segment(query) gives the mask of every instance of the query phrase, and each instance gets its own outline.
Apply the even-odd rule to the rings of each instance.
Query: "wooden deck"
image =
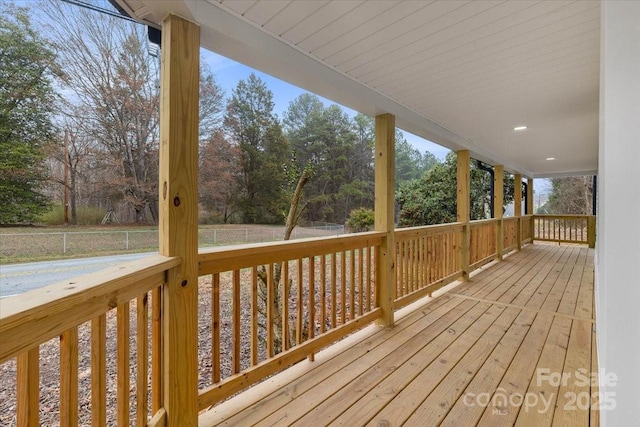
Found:
[[[301,363],[201,415],[199,425],[290,425],[311,426],[331,424],[393,426],[405,425],[420,426],[447,425],[451,426],[562,425],[579,426],[598,425],[598,410],[591,410],[591,396],[597,393],[597,386],[591,386],[591,373],[596,371],[593,295],[593,252],[587,247],[534,244],[475,274],[469,282],[463,283],[432,299],[420,301],[399,314],[395,327],[384,329],[373,325],[316,355],[315,361]]]

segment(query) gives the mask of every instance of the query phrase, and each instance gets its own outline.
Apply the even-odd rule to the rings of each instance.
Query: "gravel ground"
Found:
[[[56,338],[40,346],[40,424],[44,426],[59,426],[59,340]],[[212,384],[211,325],[211,276],[200,277],[199,288],[199,355],[199,383],[200,389]],[[90,323],[79,326],[79,425],[91,425],[90,397],[91,381],[90,356]],[[221,275],[220,292],[221,338],[221,377],[225,378],[231,375],[232,334],[232,302],[231,281],[229,275]],[[113,309],[107,316],[107,425],[116,425],[116,313]],[[16,371],[15,360],[0,365],[0,426],[16,426]],[[250,365],[250,285],[250,271],[242,272],[241,303],[241,364],[242,370]],[[130,403],[131,425],[135,425],[136,397],[136,343],[135,300],[130,306],[130,330],[131,336],[130,351]],[[296,312],[296,287],[294,283],[289,300],[290,319],[294,319]],[[262,361],[267,356],[263,341],[259,347],[259,357]],[[319,313],[319,303],[320,295],[315,285],[316,313]],[[316,315],[315,330],[319,334],[320,318]],[[303,301],[308,301],[308,289],[305,285]],[[330,295],[328,291],[326,295],[328,305],[330,300]],[[339,274],[336,283],[340,283]],[[340,324],[340,312],[337,320]],[[307,283],[308,278],[302,280]]]

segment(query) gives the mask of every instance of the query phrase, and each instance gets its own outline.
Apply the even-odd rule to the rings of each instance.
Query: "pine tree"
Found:
[[[229,101],[224,122],[233,142],[237,144],[241,152],[242,184],[241,204],[245,223],[283,223],[288,205],[283,189],[286,166],[290,159],[290,151],[288,143],[283,134],[281,126],[273,111],[274,106],[272,93],[261,79],[252,73],[247,80],[240,80]]]
[[[426,173],[418,180],[408,181],[402,184],[397,192],[397,200],[400,207],[399,218],[399,226],[406,227],[455,222],[457,210],[457,187],[456,176],[457,158],[455,153],[450,153],[443,162],[438,164]],[[492,216],[489,210],[490,202],[490,175],[479,169],[476,162],[471,162],[470,178],[471,182],[470,191],[470,216],[472,220],[484,219]],[[504,204],[506,205],[513,201],[514,193],[514,176],[504,173]]]
[[[51,84],[54,56],[47,44],[32,29],[27,10],[10,5],[4,4],[0,7],[0,158],[0,223],[21,223],[34,221],[38,215],[48,209],[49,201],[40,191],[45,180],[43,147],[53,140],[54,130],[51,117],[53,109],[54,92]]]

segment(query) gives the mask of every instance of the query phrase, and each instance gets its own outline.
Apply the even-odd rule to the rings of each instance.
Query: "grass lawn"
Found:
[[[0,264],[64,259],[130,253],[158,251],[158,226],[134,226],[110,225],[106,226],[43,227],[8,227],[0,228]],[[283,234],[283,226],[227,224],[225,225],[200,225],[199,230],[199,247],[206,247],[253,242],[281,241]],[[293,238],[326,236],[336,234],[335,231],[319,229],[295,228]]]

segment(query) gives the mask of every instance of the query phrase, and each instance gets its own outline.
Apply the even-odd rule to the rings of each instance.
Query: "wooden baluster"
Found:
[[[379,252],[377,247],[371,247],[371,255],[373,260],[372,267],[372,272],[373,280],[371,292],[372,298],[372,307],[379,307],[378,293],[375,290],[375,286],[373,286],[378,280],[378,270],[376,267],[378,264],[378,258]]]
[[[61,335],[60,342],[60,425],[65,427],[78,425],[78,328],[74,327],[66,331]]]
[[[455,271],[455,235],[451,232],[447,232],[446,236],[447,240],[446,247],[447,245],[447,275],[452,275]]]
[[[296,333],[296,343],[301,344],[303,340],[302,331],[303,333],[303,266],[302,259],[297,259],[297,307],[296,326],[297,324]]]
[[[443,270],[444,252],[444,248],[442,242],[442,234],[437,234],[436,237],[438,244],[437,249],[438,247],[438,251],[436,255],[436,263],[438,270],[438,280],[442,279],[444,268]]]
[[[412,261],[413,263],[413,283],[414,291],[420,289],[420,275],[419,277],[420,271],[420,238],[421,237],[417,236],[412,240],[414,248],[414,252]]]
[[[372,303],[372,271],[375,271],[373,267],[374,266],[373,259],[374,247],[367,247],[367,269],[366,292],[366,310],[367,312],[371,311]]]
[[[407,239],[404,243],[403,260],[403,287],[402,285],[403,291],[403,295],[408,295],[412,290],[410,278],[411,264],[411,241]]]
[[[346,272],[346,251],[340,253],[341,267],[341,286],[340,290],[341,308],[341,324],[346,324]]]
[[[152,393],[151,403],[152,405],[152,413],[157,413],[163,405],[162,376],[162,316],[162,286],[152,290],[152,361],[151,359],[152,367],[151,387]]]
[[[220,343],[221,345],[220,334],[220,277],[219,273],[214,273],[212,276],[211,300],[212,324],[212,377],[213,384],[220,382],[221,378]]]
[[[130,405],[129,401],[130,381],[130,344],[129,340],[130,332],[129,303],[126,302],[117,306],[117,402],[117,419],[118,425],[122,426],[129,425],[130,421],[129,412]]]
[[[137,370],[136,397],[136,419],[137,425],[142,426],[146,424],[148,412],[148,387],[147,383],[148,377],[148,294],[146,293],[137,298],[136,335],[137,333],[136,342],[137,346],[136,359]]]
[[[106,426],[106,334],[106,315],[103,314],[92,319],[91,326],[91,391],[92,423],[93,426]]]
[[[313,339],[315,335],[315,257],[311,256],[308,261],[309,263],[309,292],[308,315],[308,321],[309,325],[308,330],[308,338]],[[308,357],[309,361],[314,361],[314,354],[315,353],[311,352]]]
[[[353,320],[355,317],[355,282],[356,278],[355,273],[355,250],[349,250],[350,262],[350,287],[349,285],[350,293],[350,300],[349,298],[350,305],[349,309],[350,316],[350,320]]]
[[[337,265],[336,254],[335,252],[331,254],[331,328],[335,328],[337,325],[337,298],[336,294],[337,290]]]
[[[320,291],[320,332],[324,333],[326,329],[326,266],[326,255],[322,255],[320,260],[321,264],[321,268]]]
[[[363,295],[364,291],[363,286],[364,283],[363,278],[364,274],[363,265],[363,252],[364,248],[359,248],[358,253],[358,262],[359,276],[358,290],[359,288],[358,297],[358,315],[362,317],[363,311]]]
[[[421,248],[421,287],[425,287],[428,286],[428,280],[427,276],[428,272],[427,267],[427,246],[428,236],[422,236],[420,240]]]
[[[232,373],[235,374],[241,371],[241,318],[240,295],[240,270],[233,270],[232,280],[233,304],[232,322],[233,326],[232,331]],[[267,319],[267,325],[269,331],[270,319]]]
[[[407,267],[407,274],[409,277],[408,281],[409,283],[409,292],[412,292],[416,290],[415,277],[413,273],[416,262],[415,257],[415,242],[412,238],[409,242],[409,261]]]
[[[269,359],[275,355],[275,344],[274,321],[277,312],[276,305],[276,300],[274,280],[274,268],[272,263],[267,264],[267,311],[266,309],[267,317],[267,352]]]
[[[419,282],[418,287],[419,289],[424,288],[427,284],[426,276],[427,270],[427,248],[426,250],[427,237],[424,235],[418,238],[419,257],[418,260],[420,268],[419,269],[419,275],[418,280]]]
[[[422,269],[422,246],[421,248],[422,240],[422,236],[417,236],[415,240],[416,249],[415,264],[416,262],[415,279],[415,283],[416,289],[422,289],[422,275],[421,277]]]
[[[404,283],[403,276],[404,242],[400,240],[397,243],[397,252],[395,256],[396,260],[396,268],[394,272],[395,279],[396,285],[396,295],[399,297],[404,296],[404,290],[403,292]]]
[[[251,365],[254,366],[258,363],[258,354],[259,340],[258,325],[259,321],[258,316],[258,273],[257,266],[252,267],[251,290],[251,318],[250,322],[251,336],[251,344],[250,353]]]
[[[289,332],[289,307],[288,294],[287,290],[289,287],[289,262],[285,261],[282,265],[282,292],[281,297],[282,301],[282,340],[283,350],[287,351],[290,347]]]
[[[20,354],[17,358],[17,376],[16,380],[17,392],[17,422],[19,426],[37,427],[39,424],[39,346]]]

